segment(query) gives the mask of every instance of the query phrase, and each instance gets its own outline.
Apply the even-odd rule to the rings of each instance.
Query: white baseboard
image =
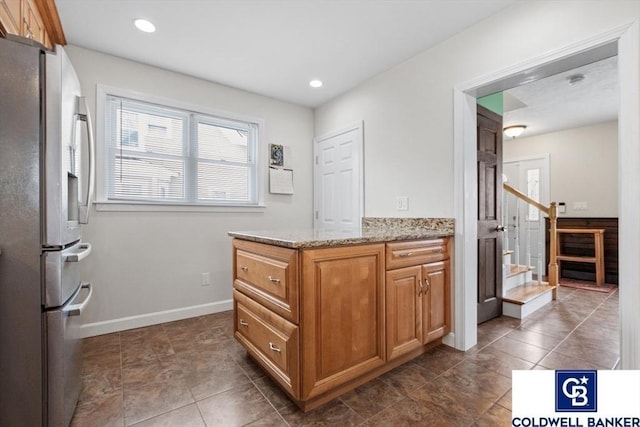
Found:
[[[231,310],[233,307],[233,300],[226,300],[217,302],[151,313],[92,323],[85,324],[80,327],[80,333],[83,338],[147,326],[204,315]]]
[[[457,348],[455,346],[455,334],[454,332],[450,332],[450,333],[443,337],[442,341],[443,343],[444,344],[453,348]]]

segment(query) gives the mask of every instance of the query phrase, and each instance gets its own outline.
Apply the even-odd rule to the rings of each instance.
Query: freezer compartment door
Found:
[[[92,288],[90,283],[83,283],[78,288],[70,301],[60,309],[45,312],[46,361],[45,365],[46,385],[46,411],[45,418],[50,426],[68,426],[75,410],[81,389],[82,359],[82,340],[80,334],[80,315],[89,303],[92,295]]]
[[[46,251],[42,253],[43,270],[43,304],[46,309],[59,307],[66,303],[77,289],[80,282],[80,274],[79,263],[91,253],[91,246],[89,243],[77,242],[77,243],[61,251]]]

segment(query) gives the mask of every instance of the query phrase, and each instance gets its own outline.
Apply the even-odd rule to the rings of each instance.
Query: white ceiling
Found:
[[[316,107],[386,70],[518,1],[516,0],[82,0],[56,0],[64,31],[69,43],[190,75],[309,107]],[[134,18],[147,18],[156,25],[157,31],[152,34],[142,33],[133,27]],[[325,82],[321,89],[309,88],[308,81],[318,78]]]
[[[617,119],[619,99],[617,71],[617,56],[609,58],[517,87],[504,92],[504,109],[503,126],[522,124],[528,126],[521,138]],[[569,84],[568,77],[582,73],[585,77],[580,83]]]
[[[316,107],[519,0],[55,0],[68,42],[77,45],[309,107]],[[618,105],[617,61],[614,57],[505,91],[504,125],[527,124],[525,137],[615,119]],[[133,27],[133,20],[139,16],[155,22],[158,32],[151,34],[142,33]],[[586,77],[580,84],[568,85],[567,76],[582,72]],[[316,78],[325,82],[321,89],[310,88],[308,82]]]

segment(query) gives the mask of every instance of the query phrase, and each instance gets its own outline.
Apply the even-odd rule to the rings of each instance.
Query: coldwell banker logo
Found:
[[[597,412],[597,371],[593,370],[557,370],[555,373],[555,408],[556,412]]]

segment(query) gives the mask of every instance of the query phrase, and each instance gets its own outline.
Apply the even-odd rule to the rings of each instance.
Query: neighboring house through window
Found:
[[[103,153],[106,157],[104,172],[99,179],[105,179],[104,190],[100,201],[109,202],[159,204],[181,204],[211,206],[258,206],[261,200],[257,158],[261,121],[241,119],[202,112],[163,103],[152,102],[138,95],[123,96],[122,90],[103,90],[101,99],[104,124]]]

